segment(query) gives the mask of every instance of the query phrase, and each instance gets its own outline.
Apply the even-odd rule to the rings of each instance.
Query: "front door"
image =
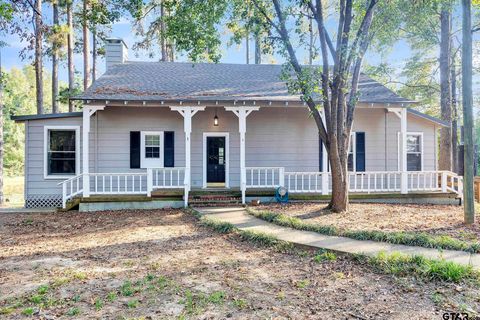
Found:
[[[207,137],[207,183],[225,183],[225,164],[227,160],[226,158],[225,145],[225,137]]]

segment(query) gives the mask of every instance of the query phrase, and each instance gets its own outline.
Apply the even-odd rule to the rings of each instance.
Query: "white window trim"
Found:
[[[407,132],[406,135],[416,135],[420,136],[420,144],[421,162],[421,166],[420,171],[424,171],[424,133],[422,132]],[[400,150],[400,144],[401,132],[398,132],[397,135],[398,157],[397,166],[397,170],[401,172],[401,166],[400,161],[401,157]],[[407,172],[408,170],[408,165],[407,167]],[[407,154],[408,156],[408,151]]]
[[[225,159],[226,157],[225,166],[225,188],[229,188],[229,164],[230,160],[229,149],[229,132],[203,132],[203,154],[202,158],[203,166],[203,170],[202,187],[207,189],[207,158],[206,160],[207,154],[207,137],[225,137]]]
[[[141,131],[141,144],[140,149],[141,149],[140,153],[141,159],[140,168],[144,169],[149,168],[164,168],[164,132],[162,131]],[[160,153],[159,164],[155,165],[151,165],[150,166],[149,161],[150,160],[145,157],[145,136],[148,135],[159,135],[160,139]]]
[[[353,148],[352,152],[353,160],[353,167],[351,171],[348,172],[356,172],[356,131],[352,131],[351,133],[350,142],[352,144]],[[350,153],[350,144],[349,147],[347,155],[347,170],[348,168],[348,156]]]
[[[44,143],[43,147],[44,155],[44,179],[49,180],[61,180],[68,179],[79,174],[80,172],[80,126],[44,126]],[[51,130],[68,130],[75,131],[75,174],[67,175],[48,175],[48,132]]]

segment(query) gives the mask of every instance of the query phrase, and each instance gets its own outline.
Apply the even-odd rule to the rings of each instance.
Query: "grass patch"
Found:
[[[72,317],[80,314],[80,309],[77,307],[73,307],[69,309],[66,314],[67,314],[67,315]]]
[[[404,276],[412,274],[427,280],[439,280],[457,283],[466,280],[480,281],[480,272],[476,271],[470,266],[466,266],[443,260],[429,259],[422,256],[410,256],[399,253],[388,254],[383,252],[373,257],[365,257],[357,256],[357,259],[364,261],[378,270],[384,273]]]
[[[295,248],[293,244],[289,242],[283,241],[275,237],[262,232],[245,230],[238,230],[237,232],[241,239],[251,242],[255,244],[275,249],[275,250],[283,252],[293,252]]]
[[[480,253],[480,242],[473,243],[464,241],[447,236],[432,236],[425,233],[401,232],[365,231],[347,230],[343,231],[333,226],[328,226],[311,223],[306,222],[298,218],[289,216],[284,214],[265,211],[258,211],[247,207],[247,212],[252,215],[263,220],[282,226],[300,230],[317,232],[321,234],[346,237],[358,240],[368,240],[398,244],[430,248],[465,251],[472,253]]]
[[[34,309],[32,307],[29,307],[25,308],[23,311],[22,309],[22,314],[28,316],[32,316],[34,313]]]
[[[321,250],[313,257],[313,261],[317,263],[320,263],[328,261],[336,261],[337,257],[335,253],[329,251]]]
[[[16,176],[12,177],[4,176],[4,188],[5,206],[10,207],[19,207],[23,206],[24,202],[24,176]]]
[[[139,304],[139,301],[136,299],[134,299],[127,302],[127,307],[130,308],[137,308]]]

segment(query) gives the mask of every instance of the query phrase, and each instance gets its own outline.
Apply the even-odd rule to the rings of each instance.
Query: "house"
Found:
[[[14,120],[25,123],[25,201],[27,207],[59,206],[76,197],[87,199],[94,196],[139,195],[147,197],[160,190],[182,190],[184,205],[195,190],[239,190],[244,204],[251,190],[272,190],[284,185],[290,193],[312,193],[326,196],[332,191],[326,151],[320,140],[316,126],[299,96],[289,94],[285,82],[280,79],[281,65],[259,65],[153,62],[127,62],[127,49],[122,39],[108,39],[106,49],[106,72],[87,90],[75,99],[83,101],[83,111],[70,113],[16,116]],[[350,191],[362,193],[461,193],[461,178],[450,172],[439,172],[437,166],[437,130],[448,124],[408,107],[414,102],[403,98],[363,74],[359,87],[360,99],[355,114],[351,147],[349,155]]]

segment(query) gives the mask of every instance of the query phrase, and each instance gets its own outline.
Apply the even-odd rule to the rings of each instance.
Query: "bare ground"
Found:
[[[253,208],[257,210],[266,210],[286,214],[300,218],[305,221],[319,224],[335,226],[343,230],[369,230],[392,231],[424,232],[433,235],[447,235],[459,239],[469,241],[480,241],[480,226],[478,222],[472,226],[463,225],[463,207],[450,205],[378,204],[350,204],[349,212],[339,213],[334,213],[326,209],[326,203],[302,203],[290,203],[286,205],[274,204],[263,205]],[[476,221],[480,219],[478,212]]]
[[[34,318],[54,319],[59,318],[113,319],[132,318],[161,319],[181,318],[204,319],[248,319],[269,318],[314,319],[334,317],[340,319],[416,319],[439,318],[445,310],[480,310],[480,289],[471,284],[426,283],[410,278],[397,278],[376,273],[369,267],[346,257],[339,257],[336,261],[315,263],[310,255],[288,254],[276,252],[241,241],[235,235],[222,235],[198,225],[194,217],[179,210],[138,211],[83,213],[28,214],[0,214],[0,318],[22,319],[32,312]]]

